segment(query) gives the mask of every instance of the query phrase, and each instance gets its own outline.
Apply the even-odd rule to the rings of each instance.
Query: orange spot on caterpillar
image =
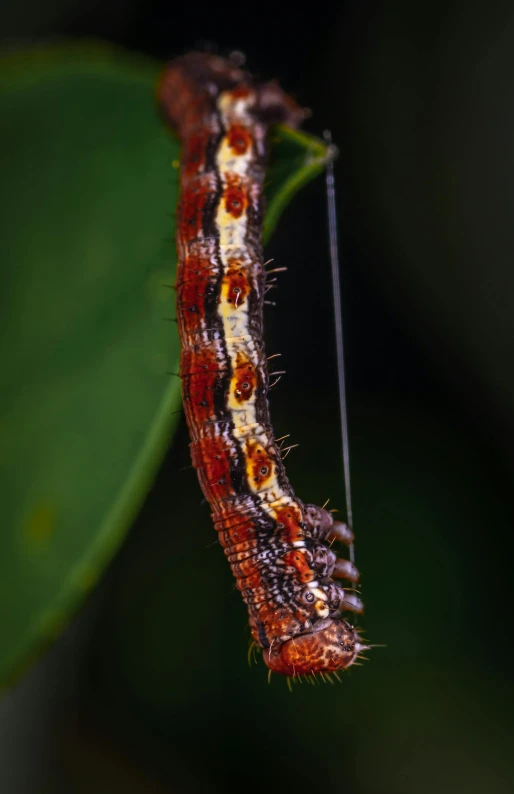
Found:
[[[252,92],[251,88],[247,84],[242,83],[237,86],[229,92],[230,96],[234,99],[240,99],[247,98]]]
[[[247,471],[253,487],[255,490],[259,486],[265,486],[268,481],[273,477],[274,469],[274,463],[273,459],[265,449],[262,444],[254,440],[249,439],[246,444],[245,451],[247,462]]]
[[[301,540],[304,536],[304,532],[300,525],[303,521],[303,517],[299,508],[294,504],[276,511],[277,523],[283,527],[281,535],[284,540],[291,543]]]
[[[251,144],[251,137],[249,132],[243,125],[234,124],[230,128],[227,134],[227,142],[235,155],[242,155],[246,153]]]
[[[312,581],[315,577],[314,573],[311,569],[304,554],[299,549],[295,549],[284,556],[284,560],[288,566],[289,565],[297,570],[301,582],[306,583]]]
[[[224,192],[224,197],[225,209],[231,216],[237,219],[241,217],[247,206],[248,202],[245,190],[238,175],[232,174],[227,172],[225,175],[226,185]]]
[[[248,277],[247,272],[241,268],[239,261],[235,260],[230,263],[227,272],[223,278],[224,288],[223,293],[226,297],[227,302],[232,304],[236,308],[243,305],[248,295],[251,291],[251,286]]]
[[[234,396],[240,405],[250,399],[254,393],[258,380],[258,376],[254,366],[243,353],[238,353],[236,359],[236,366],[234,370],[234,376],[232,380],[232,385]]]

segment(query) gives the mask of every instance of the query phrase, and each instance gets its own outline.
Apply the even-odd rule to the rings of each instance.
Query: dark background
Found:
[[[512,684],[510,655],[513,437],[514,137],[514,9],[509,2],[328,2],[300,9],[298,4],[183,4],[106,0],[86,3],[21,3],[1,10],[3,40],[12,45],[66,37],[103,39],[164,60],[194,47],[245,51],[248,68],[266,78],[275,77],[313,113],[305,128],[317,135],[329,127],[340,150],[337,175],[357,559],[367,611],[363,623],[370,641],[383,644],[360,669],[352,669],[338,686],[295,686],[292,695],[277,677],[268,687],[264,665],[246,666],[247,620],[200,497],[194,472],[188,469],[187,434],[182,426],[126,543],[78,618],[48,655],[2,703],[2,793],[77,792],[247,792],[307,790],[376,794],[512,791]],[[287,210],[266,253],[289,271],[281,276],[276,308],[267,309],[266,343],[270,352],[280,351],[287,375],[272,393],[272,414],[276,432],[300,443],[287,460],[291,480],[301,499],[344,508],[323,181],[317,180]],[[185,598],[195,609],[187,618],[177,618],[176,602]]]

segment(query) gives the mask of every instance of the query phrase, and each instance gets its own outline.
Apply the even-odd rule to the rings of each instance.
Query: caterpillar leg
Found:
[[[346,579],[355,583],[359,581],[360,575],[358,570],[352,562],[348,560],[340,558],[336,558],[333,570],[330,576],[337,578]]]
[[[307,503],[304,507],[305,524],[308,529],[314,538],[320,540],[337,540],[344,543],[349,546],[354,542],[354,535],[352,531],[345,522],[339,521],[334,521],[332,514],[323,508]]]
[[[351,561],[340,558],[336,555],[332,549],[327,549],[324,544],[320,543],[315,546],[309,561],[316,572],[323,577],[329,577],[342,579],[346,579],[354,583],[358,582],[360,577],[359,571]]]
[[[330,527],[327,536],[329,540],[335,539],[349,546],[354,542],[354,535],[352,531],[345,522],[338,521],[334,521]]]
[[[344,595],[340,608],[345,611],[353,612],[361,615],[364,611],[364,605],[360,598],[352,592],[344,591]]]

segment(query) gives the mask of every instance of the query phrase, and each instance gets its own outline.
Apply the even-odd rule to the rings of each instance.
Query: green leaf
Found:
[[[56,637],[118,548],[154,476],[176,426],[180,404],[180,380],[168,374],[177,371],[179,350],[175,324],[165,321],[174,317],[174,214],[178,193],[178,142],[162,125],[155,110],[154,87],[161,65],[102,46],[67,46],[6,56],[1,60],[0,101],[3,214],[0,227],[4,252],[0,311],[1,381],[1,490],[3,527],[0,536],[0,680],[9,680],[42,644]],[[267,235],[295,192],[322,169],[327,157],[326,146],[309,135],[277,129],[268,181]]]

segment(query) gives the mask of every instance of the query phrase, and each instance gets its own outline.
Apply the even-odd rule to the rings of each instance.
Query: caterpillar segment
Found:
[[[342,612],[362,613],[363,605],[353,589],[360,576],[352,562],[338,557],[329,545],[336,540],[348,545],[354,540],[350,529],[325,509],[300,502],[288,481],[269,417],[269,374],[263,339],[263,308],[266,280],[262,248],[263,188],[268,151],[267,142],[270,125],[280,123],[296,128],[306,113],[273,82],[259,83],[232,61],[208,54],[190,53],[169,63],[158,86],[159,105],[166,122],[179,134],[182,144],[177,232],[178,270],[176,287],[178,328],[181,342],[180,370],[185,413],[191,437],[191,456],[204,494],[211,507],[214,524],[242,596],[248,608],[251,632],[269,670],[293,677],[342,670],[351,666],[366,646]]]

